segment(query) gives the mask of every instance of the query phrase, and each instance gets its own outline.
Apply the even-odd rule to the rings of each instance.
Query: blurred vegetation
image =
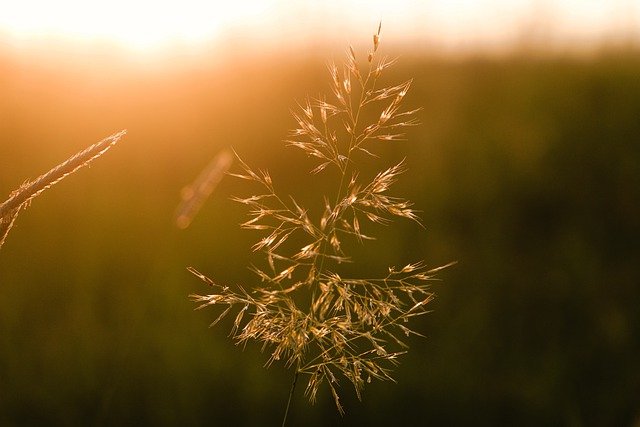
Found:
[[[269,168],[277,185],[296,194],[315,191],[304,156],[280,142],[294,124],[289,112],[297,100],[327,92],[326,51],[264,54],[220,60],[213,51],[204,64],[172,57],[172,63],[122,63],[96,53],[67,58],[65,63],[4,54],[0,56],[0,187],[7,194],[27,178],[33,178],[86,145],[125,127],[129,132],[125,142],[102,160],[38,199],[22,213],[0,253],[0,425],[277,425],[282,416],[291,378],[283,367],[262,368],[267,355],[233,346],[225,326],[206,329],[216,316],[212,311],[195,312],[187,294],[206,292],[206,287],[185,269],[190,265],[222,282],[247,284],[255,279],[246,267],[254,258],[249,249],[258,235],[238,228],[246,212],[228,196],[252,193],[243,182],[226,177],[188,230],[177,230],[172,219],[181,191],[222,147],[233,146],[255,168]],[[626,426],[640,423],[640,269],[640,56],[635,52],[606,51],[589,57],[514,54],[503,58],[471,57],[454,59],[406,52],[392,71],[394,81],[415,78],[407,100],[414,107],[423,106],[420,127],[411,130],[407,141],[379,148],[385,156],[373,161],[372,171],[406,156],[409,170],[397,184],[396,193],[411,199],[422,213],[426,231],[407,221],[377,230],[379,240],[363,248],[358,268],[373,269],[424,259],[432,266],[459,260],[434,286],[438,297],[418,327],[428,339],[416,339],[395,374],[398,384],[372,382],[365,390],[362,404],[343,383],[346,415],[340,419],[327,389],[313,407],[298,392],[290,415],[291,425],[511,425]]]

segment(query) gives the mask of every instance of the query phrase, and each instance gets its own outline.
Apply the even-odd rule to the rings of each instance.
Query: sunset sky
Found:
[[[161,50],[171,46],[195,46],[235,37],[252,41],[281,44],[284,39],[291,43],[303,43],[311,38],[340,34],[340,42],[347,38],[369,32],[382,20],[387,31],[408,41],[425,43],[437,48],[448,50],[503,47],[526,38],[543,39],[562,45],[582,46],[591,43],[620,39],[637,41],[640,37],[640,4],[634,0],[422,0],[326,0],[322,1],[270,0],[205,1],[199,0],[164,1],[138,0],[84,1],[80,0],[23,0],[19,2],[0,2],[0,44],[18,48],[25,43],[39,43],[53,40],[79,43],[109,42],[133,50]]]

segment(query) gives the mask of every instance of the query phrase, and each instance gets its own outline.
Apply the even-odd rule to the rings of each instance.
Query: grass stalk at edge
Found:
[[[77,153],[31,182],[26,182],[17,189],[12,192],[9,198],[0,207],[0,248],[1,248],[21,209],[25,208],[37,196],[49,188],[77,170],[87,165],[93,160],[99,157],[115,144],[126,134],[126,130],[122,130],[92,145],[84,150]]]

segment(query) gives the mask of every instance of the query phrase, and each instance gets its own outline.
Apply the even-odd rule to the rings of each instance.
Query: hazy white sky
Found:
[[[557,41],[567,44],[582,44],[622,36],[640,38],[640,0],[233,0],[229,1],[203,0],[0,0],[0,42],[12,44],[54,38],[73,40],[109,40],[137,49],[157,49],[168,43],[198,44],[233,34],[252,39],[278,43],[293,41],[305,42],[310,37],[338,36],[341,41],[371,33],[382,18],[386,32],[396,39],[415,41],[446,49],[461,49],[507,45],[527,37],[545,41]]]

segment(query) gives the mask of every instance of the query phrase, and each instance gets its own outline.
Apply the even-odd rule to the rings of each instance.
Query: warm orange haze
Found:
[[[297,340],[329,333],[321,327],[287,341],[274,332],[266,349],[253,340],[237,347],[229,334],[238,315],[237,306],[213,328],[207,328],[222,312],[216,305],[199,310],[189,296],[219,292],[229,301],[250,305],[235,335],[256,337],[274,311],[293,312],[286,296],[319,284],[305,260],[324,249],[345,280],[334,279],[296,307],[317,305],[320,320],[333,318],[336,301],[354,312],[333,328],[332,343],[345,343],[345,332],[353,333],[402,297],[426,314],[401,324],[390,319],[378,329],[391,332],[384,340],[344,345],[332,360],[343,368],[333,381],[324,360],[301,373],[288,413],[288,426],[498,426],[503,425],[640,426],[640,269],[640,3],[635,0],[393,0],[75,1],[0,0],[0,426],[236,426],[281,425],[292,381],[292,371],[280,362],[307,357]],[[392,62],[367,95],[392,104],[372,101],[359,119],[361,134],[395,124],[375,140],[344,162],[337,147],[347,146],[349,118],[332,108],[357,89],[358,79],[342,65],[377,75],[377,60]],[[79,151],[94,159],[86,167],[57,169],[63,180],[9,214],[1,208],[25,187],[40,191],[37,178]],[[320,229],[342,217],[354,241],[326,238],[323,246],[288,238],[288,224],[317,224]],[[417,273],[458,261],[426,282],[423,297],[405,284],[397,289],[376,277]],[[254,273],[285,262],[288,254],[299,263],[275,272],[288,285],[277,293]],[[362,369],[354,362],[363,354],[398,363],[387,382],[375,362]],[[314,299],[340,281],[343,300]],[[279,244],[281,252],[267,259],[251,248]],[[383,29],[371,71],[368,59],[380,20]],[[291,210],[282,213],[264,188],[271,186]],[[407,355],[385,350],[396,338],[410,346]],[[355,221],[347,208],[357,200],[369,210]],[[367,181],[390,199],[362,197]],[[251,310],[259,296],[274,303],[255,317]],[[340,199],[326,189],[337,187],[359,197]],[[281,358],[265,368],[274,348],[282,348]],[[387,224],[381,217],[394,210],[404,215]],[[307,384],[318,399],[312,406],[304,392]],[[367,301],[356,287],[378,294]],[[346,414],[339,415],[332,386]],[[265,231],[271,225],[280,230],[269,239]],[[352,181],[352,164],[363,167]],[[256,318],[253,331],[241,327]]]

